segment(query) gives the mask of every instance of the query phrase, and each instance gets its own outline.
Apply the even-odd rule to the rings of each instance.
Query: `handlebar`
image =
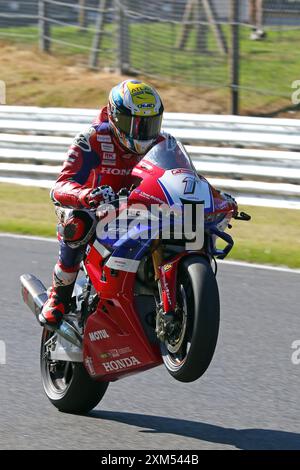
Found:
[[[251,220],[251,216],[248,214],[244,212],[239,212],[241,213],[236,212],[238,213],[233,217],[236,220],[250,221]]]

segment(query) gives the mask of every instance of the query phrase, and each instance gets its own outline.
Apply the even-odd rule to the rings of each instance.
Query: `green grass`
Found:
[[[180,51],[174,47],[180,31],[180,26],[161,23],[145,23],[143,24],[132,24],[130,30],[130,62],[132,67],[144,73],[163,77],[167,79],[195,85],[211,86],[222,89],[221,94],[228,93],[229,78],[227,57],[219,53],[213,33],[209,31],[207,41],[209,54],[195,53],[196,47],[196,32],[192,31],[184,51]],[[280,99],[281,105],[290,104],[291,84],[294,80],[299,79],[300,51],[298,46],[300,38],[300,31],[287,31],[281,32],[269,31],[266,41],[249,41],[249,28],[241,27],[240,36],[241,65],[240,70],[240,84],[244,89],[241,93],[241,101],[242,109],[249,111],[269,105],[275,104]],[[87,62],[94,34],[90,31],[81,34],[76,26],[53,26],[51,30],[53,39],[52,52],[57,55],[70,57],[75,61]],[[6,38],[13,42],[25,44],[37,44],[38,34],[38,28],[33,27],[7,28],[0,29],[0,38]],[[116,62],[116,54],[108,50],[118,47],[116,25],[106,25],[107,34],[103,38],[102,46],[103,50],[100,55],[100,64],[107,66],[113,66]],[[230,46],[229,27],[224,27],[224,33]],[[25,37],[13,37],[13,34],[21,34]],[[55,41],[62,41],[67,44],[60,44]],[[260,90],[263,94],[258,93],[254,90]]]
[[[258,207],[247,207],[239,208],[252,215],[251,222],[233,221],[233,229],[229,232],[233,237],[235,244],[230,256],[231,258],[240,260],[267,264],[288,266],[294,268],[300,268],[300,210],[292,210]]]
[[[270,208],[252,207],[241,207],[240,209],[252,214],[252,220],[248,222],[234,221],[231,233],[235,241],[235,245],[228,259],[236,259],[251,262],[288,266],[294,268],[300,268],[300,211],[294,210],[282,210]],[[44,189],[23,187],[12,185],[0,184],[1,215],[0,224],[0,231],[5,232],[53,237],[56,231],[56,219],[54,213],[54,208],[49,198],[49,191]]]
[[[56,218],[54,212],[54,207],[50,200],[49,194],[49,190],[45,189],[22,187],[14,185],[0,184],[0,198],[2,205],[0,221],[0,232],[7,232],[30,235],[34,235],[51,237],[55,236]]]

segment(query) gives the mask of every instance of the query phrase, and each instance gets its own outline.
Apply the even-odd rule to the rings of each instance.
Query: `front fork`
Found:
[[[159,240],[155,240],[152,246],[152,258],[156,282],[158,286],[159,298],[157,301],[156,330],[158,338],[163,342],[168,331],[168,327],[174,319],[177,301],[176,297],[177,291],[177,279],[178,263],[185,253],[179,254],[172,260],[168,262],[164,262],[164,256],[162,244]]]

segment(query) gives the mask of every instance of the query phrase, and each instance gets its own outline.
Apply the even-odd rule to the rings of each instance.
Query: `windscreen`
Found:
[[[188,155],[181,143],[177,142],[175,138],[168,136],[165,140],[157,144],[145,155],[144,159],[149,162],[163,169],[168,170],[179,168],[188,169],[195,171],[195,170],[189,156]]]

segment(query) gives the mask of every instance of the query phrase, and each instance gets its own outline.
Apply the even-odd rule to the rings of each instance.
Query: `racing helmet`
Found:
[[[164,108],[160,97],[156,90],[151,86],[137,80],[130,79],[122,82],[112,89],[109,96],[108,109],[108,117],[111,128],[122,145],[130,151],[142,155],[150,148],[159,136],[161,129],[162,117]]]

